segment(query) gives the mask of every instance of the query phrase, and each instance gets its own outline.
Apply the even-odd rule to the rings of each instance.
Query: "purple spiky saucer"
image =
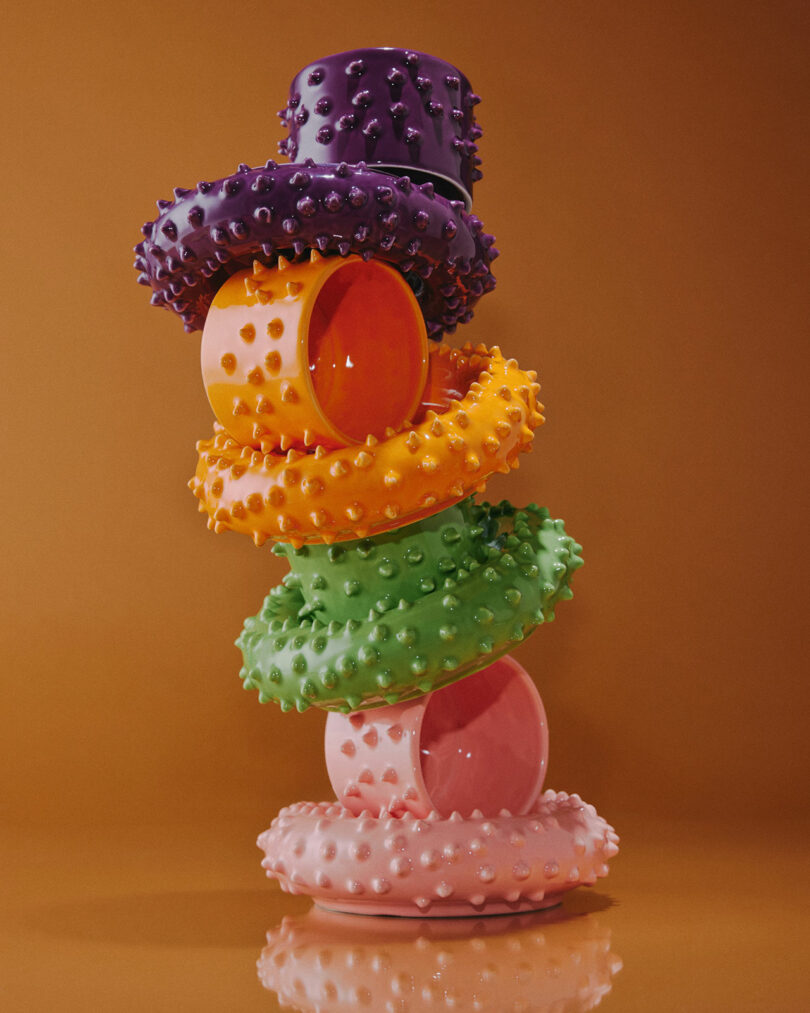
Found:
[[[313,248],[323,253],[354,254],[391,263],[409,277],[425,316],[429,337],[437,338],[471,318],[473,305],[496,284],[489,268],[498,252],[479,219],[465,211],[463,201],[441,198],[430,181],[415,186],[407,176],[393,177],[359,164],[316,164],[313,160],[279,166],[271,160],[258,169],[241,164],[235,173],[215,182],[201,182],[193,189],[175,188],[173,200],[158,200],[159,217],[143,226],[144,240],[135,247],[138,281],[153,288],[152,303],[172,310],[180,316],[187,331],[201,330],[214,295],[227,277],[258,260],[272,267],[280,254],[292,259]]]

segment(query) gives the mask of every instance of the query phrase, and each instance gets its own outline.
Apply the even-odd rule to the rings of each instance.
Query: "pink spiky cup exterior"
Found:
[[[300,803],[284,808],[256,843],[266,853],[262,863],[268,877],[277,879],[283,891],[311,896],[321,907],[344,912],[419,917],[449,917],[539,910],[559,903],[564,893],[582,884],[590,885],[608,873],[608,860],[618,852],[618,837],[611,826],[576,795],[547,791],[527,815],[516,816],[505,810],[493,819],[476,812],[466,819],[457,812],[445,819],[435,812],[420,820],[407,811],[402,817],[356,816],[339,803]]]
[[[452,685],[409,702],[346,715],[335,712],[328,714],[325,736],[325,758],[330,781],[340,802],[356,816],[366,809],[373,815],[410,813],[422,819],[433,810],[446,817],[456,810],[465,816],[476,810],[492,817],[505,808],[518,815],[528,812],[540,794],[547,766],[548,750],[547,720],[540,696],[527,672],[508,654],[480,671]]]

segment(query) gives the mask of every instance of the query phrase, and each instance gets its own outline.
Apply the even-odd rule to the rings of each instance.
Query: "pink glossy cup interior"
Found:
[[[537,691],[522,667],[507,655],[479,672],[430,695],[423,716],[419,746],[422,776],[426,790],[435,808],[442,812],[456,810],[466,814],[477,808],[489,814],[505,808],[513,812],[524,812],[536,798],[542,786],[547,760],[548,740],[545,714]]]

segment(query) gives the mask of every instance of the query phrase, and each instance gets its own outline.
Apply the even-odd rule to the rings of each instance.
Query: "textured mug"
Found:
[[[456,811],[467,817],[475,810],[492,817],[504,809],[518,815],[528,812],[540,794],[547,766],[548,740],[546,716],[539,693],[525,670],[508,654],[482,670],[454,684],[405,703],[350,714],[330,713],[326,723],[325,756],[330,780],[340,802],[356,815],[367,809],[373,815],[410,813],[424,819],[432,810],[445,817]]]

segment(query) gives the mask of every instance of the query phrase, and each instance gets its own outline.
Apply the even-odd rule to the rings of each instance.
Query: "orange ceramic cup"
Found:
[[[383,441],[370,435],[362,446],[329,450],[320,445],[308,454],[295,449],[263,452],[238,443],[216,423],[214,439],[198,441],[198,469],[188,484],[200,502],[199,509],[209,515],[209,527],[218,533],[232,530],[251,535],[258,546],[270,538],[299,546],[305,543],[357,539],[397,528],[443,510],[476,491],[483,491],[492,474],[518,468],[518,454],[530,450],[535,429],[543,422],[535,372],[521,370],[515,359],[505,359],[497,346],[453,349],[442,343],[433,343],[428,394],[444,413],[420,409],[413,423],[397,434],[389,432]]]
[[[309,261],[293,264],[280,257],[277,266],[270,269],[259,263],[230,277],[217,292],[207,316],[201,347],[201,366],[208,397],[218,421],[237,442],[266,452],[322,445],[330,449],[361,442],[370,434],[380,439],[388,429],[399,430],[416,412],[427,377],[428,351],[425,322],[413,292],[399,271],[377,260],[363,261],[359,256],[323,258],[314,250]]]

